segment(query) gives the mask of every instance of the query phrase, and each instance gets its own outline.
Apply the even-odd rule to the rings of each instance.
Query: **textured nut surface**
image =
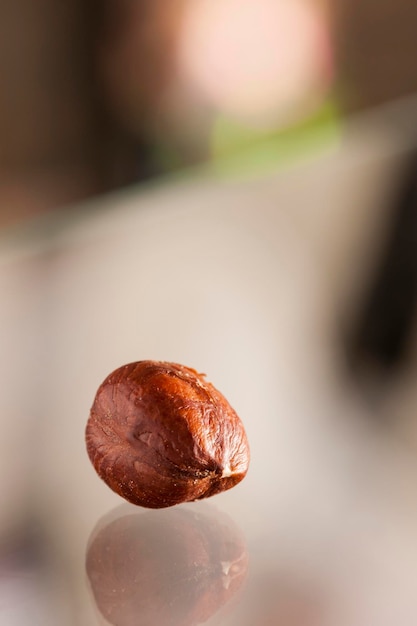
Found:
[[[193,369],[174,363],[151,361],[140,361],[123,366],[110,374],[98,389],[86,428],[86,441],[88,454],[99,476],[117,493],[134,504],[152,508],[160,508],[211,496],[232,487],[242,480],[247,472],[249,460],[249,448],[242,422],[222,394]]]

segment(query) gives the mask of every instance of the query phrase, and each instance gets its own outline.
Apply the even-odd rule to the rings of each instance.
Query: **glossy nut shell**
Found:
[[[110,374],[98,389],[86,429],[86,441],[88,454],[98,474],[111,489],[132,503],[151,508],[161,508],[208,497],[231,488],[243,479],[248,469],[249,459],[249,447],[242,422],[222,394],[193,369],[174,363],[150,361],[140,361],[123,366]]]

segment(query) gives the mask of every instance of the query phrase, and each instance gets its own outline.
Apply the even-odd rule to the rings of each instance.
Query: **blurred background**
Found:
[[[313,129],[352,114],[413,93],[417,88],[417,71],[414,59],[417,12],[412,1],[350,2],[343,0],[242,1],[196,2],[182,0],[166,3],[143,0],[63,1],[58,4],[44,0],[35,6],[27,0],[1,6],[0,175],[0,222],[3,226],[99,193],[200,164],[234,158],[248,161],[249,168],[269,161],[275,168],[283,153],[294,153],[295,131],[308,127],[302,135],[305,151]]]
[[[415,623],[417,562],[417,63],[416,58],[417,6],[412,0],[90,0],[0,2],[0,460],[0,625],[59,625],[258,626],[308,626]],[[197,503],[151,514],[131,507],[118,508],[119,500],[96,476],[85,453],[84,428],[97,386],[110,372],[125,363],[142,359],[176,360],[203,372],[229,399],[246,426],[252,454],[251,470],[241,485],[204,505]]]

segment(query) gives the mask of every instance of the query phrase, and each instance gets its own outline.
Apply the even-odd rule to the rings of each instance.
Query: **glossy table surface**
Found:
[[[412,372],[384,395],[384,402],[371,404],[347,381],[338,337],[386,223],[387,201],[413,140],[391,121],[416,104],[412,101],[350,123],[341,142],[311,160],[262,178],[229,181],[184,179],[111,195],[2,236],[0,255],[0,327],[1,359],[0,522],[0,624],[43,625],[127,624],[256,626],[285,624],[299,626],[337,624],[341,626],[411,624],[417,620],[417,441],[413,419],[417,400]],[[84,429],[96,388],[119,365],[142,359],[176,361],[202,371],[224,393],[245,424],[251,448],[251,467],[245,480],[235,488],[210,500],[152,512],[124,504],[96,475],[85,452]],[[395,428],[386,426],[380,414],[395,416]]]

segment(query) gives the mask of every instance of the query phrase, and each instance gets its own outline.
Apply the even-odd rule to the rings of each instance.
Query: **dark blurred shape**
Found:
[[[204,514],[182,508],[166,511],[132,513],[118,516],[111,522],[106,524],[107,516],[101,521],[91,537],[87,552],[86,567],[92,590],[99,610],[110,623],[119,626],[135,624],[143,626],[194,626],[207,620],[235,595],[246,576],[247,558],[244,540],[238,528],[229,518],[208,507],[204,507]]]
[[[63,585],[64,579],[63,573],[59,563],[55,558],[48,544],[48,537],[40,519],[28,509],[25,519],[18,520],[14,529],[6,534],[2,533],[0,539],[0,623],[41,626],[57,623],[68,624],[68,617],[71,611],[69,597]]]
[[[12,3],[2,3],[0,7],[0,226],[28,216],[122,186],[139,179],[148,172],[148,151],[141,137],[133,139],[112,113],[100,75],[100,55],[107,26],[106,2],[102,3],[95,0],[67,0],[57,3],[50,0],[42,0],[34,4],[28,0],[18,0]]]
[[[348,338],[347,350],[351,370],[359,380],[370,374],[384,379],[406,365],[417,311],[417,153],[410,160],[399,188],[391,212],[392,220],[387,239],[372,279],[359,308],[359,312]]]
[[[6,537],[0,536],[0,571],[4,571],[6,567],[17,569],[34,568],[41,568],[46,566],[46,538],[39,522],[36,519],[30,518],[17,525]]]
[[[120,125],[135,135],[148,133],[151,137],[158,122],[158,113],[163,110],[165,92],[175,73],[175,51],[178,34],[178,26],[183,0],[175,0],[168,5],[162,0],[139,0],[135,2],[128,0],[105,0],[98,49],[98,70],[108,108],[118,118]]]
[[[339,79],[343,93],[341,103],[345,110],[351,111],[377,105],[417,91],[416,35],[417,29],[417,3],[413,0],[338,0],[331,4],[334,14],[336,51]]]

